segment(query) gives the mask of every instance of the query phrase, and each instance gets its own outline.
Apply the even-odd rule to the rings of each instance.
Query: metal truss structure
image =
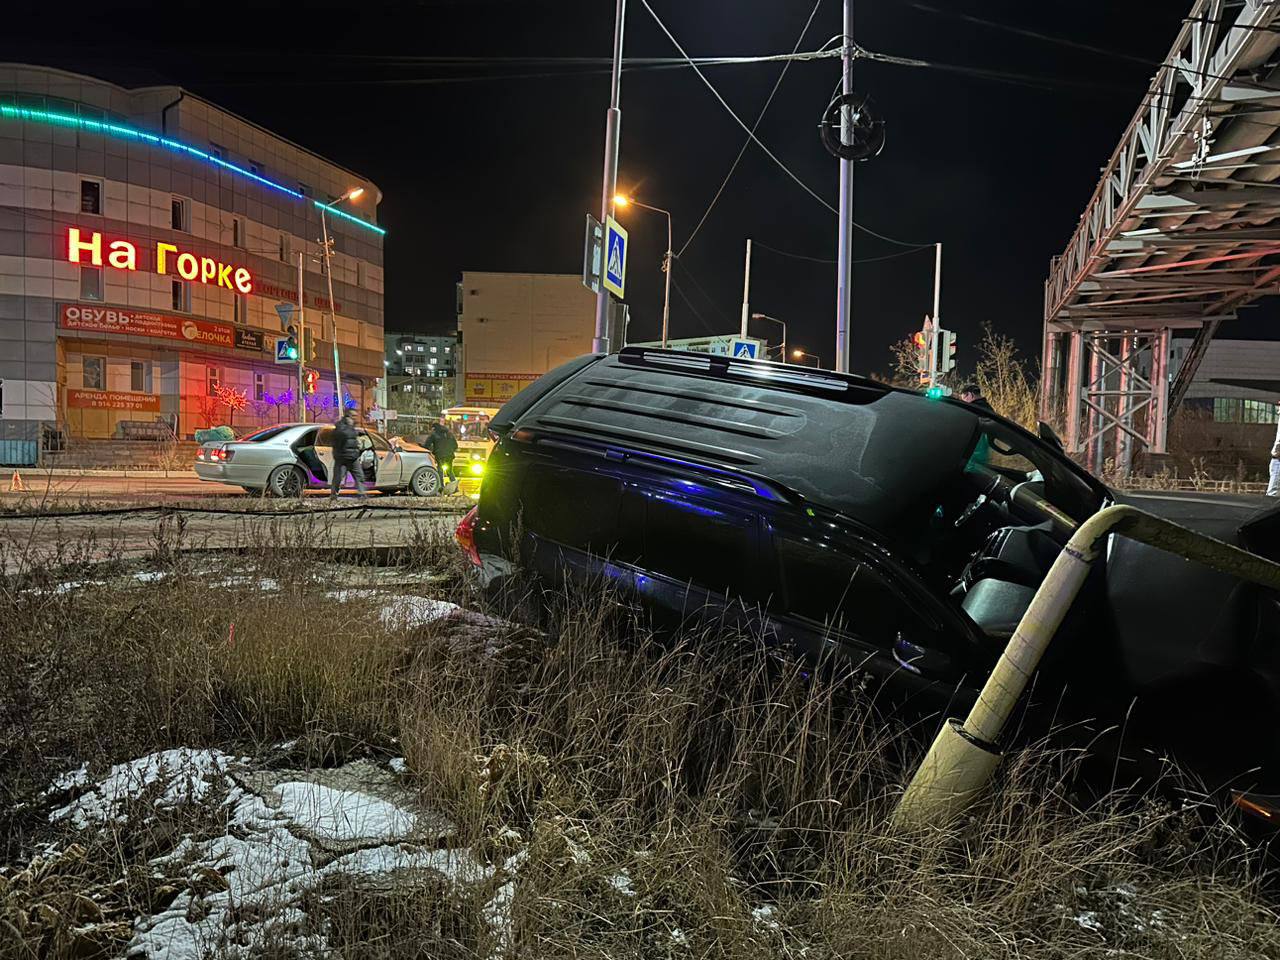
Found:
[[[1041,416],[1065,419],[1067,448],[1097,471],[1111,458],[1123,472],[1131,468],[1135,452],[1165,453],[1167,426],[1221,322],[1258,298],[1280,291],[1280,8],[1280,0],[1197,0],[1110,160],[1064,253],[1052,260],[1046,285]],[[1194,344],[1171,383],[1168,346],[1174,331],[1190,331]]]

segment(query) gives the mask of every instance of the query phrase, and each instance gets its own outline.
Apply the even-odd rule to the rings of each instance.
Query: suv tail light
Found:
[[[456,541],[473,565],[478,567],[483,564],[475,540],[475,526],[478,519],[478,507],[473,507],[462,519],[456,528],[455,537]]]

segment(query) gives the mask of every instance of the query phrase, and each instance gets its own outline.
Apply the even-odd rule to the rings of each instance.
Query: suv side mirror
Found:
[[[1037,426],[1037,432],[1040,439],[1050,444],[1060,451],[1065,452],[1064,444],[1050,425],[1043,421],[1038,421]]]

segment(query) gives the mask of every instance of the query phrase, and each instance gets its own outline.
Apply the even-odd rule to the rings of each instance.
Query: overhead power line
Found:
[[[835,264],[839,262],[834,258],[823,258],[786,251],[773,247],[755,238],[752,238],[753,248],[758,247],[783,257],[827,265]],[[856,264],[878,262],[907,256],[921,251],[933,248],[934,244],[927,244],[889,254],[873,257],[852,259],[851,263]]]
[[[696,237],[720,198],[751,143],[754,135],[773,100],[792,62],[787,58],[769,94],[734,160],[711,201],[688,238],[687,238],[676,256],[682,256]],[[794,47],[792,53],[798,50],[823,0],[816,0],[809,16],[805,22]]]
[[[721,105],[748,136],[783,172],[807,193],[833,214],[840,212],[812,189],[766,146],[736,113],[698,66],[690,57],[647,0],[640,0],[642,4],[656,23]],[[923,244],[899,240],[877,232],[852,220],[853,226],[872,236],[887,242],[903,246],[917,247]]]

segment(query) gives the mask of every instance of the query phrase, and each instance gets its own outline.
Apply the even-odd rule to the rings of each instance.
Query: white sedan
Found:
[[[205,442],[197,451],[194,470],[201,480],[239,486],[251,493],[280,497],[298,497],[308,488],[328,488],[334,464],[333,449],[334,428],[327,424],[292,423],[268,427],[237,440]],[[441,492],[441,476],[432,454],[420,448],[409,449],[371,430],[363,430],[371,445],[362,456],[363,479],[370,488],[388,492],[408,491],[418,496],[435,496]]]

